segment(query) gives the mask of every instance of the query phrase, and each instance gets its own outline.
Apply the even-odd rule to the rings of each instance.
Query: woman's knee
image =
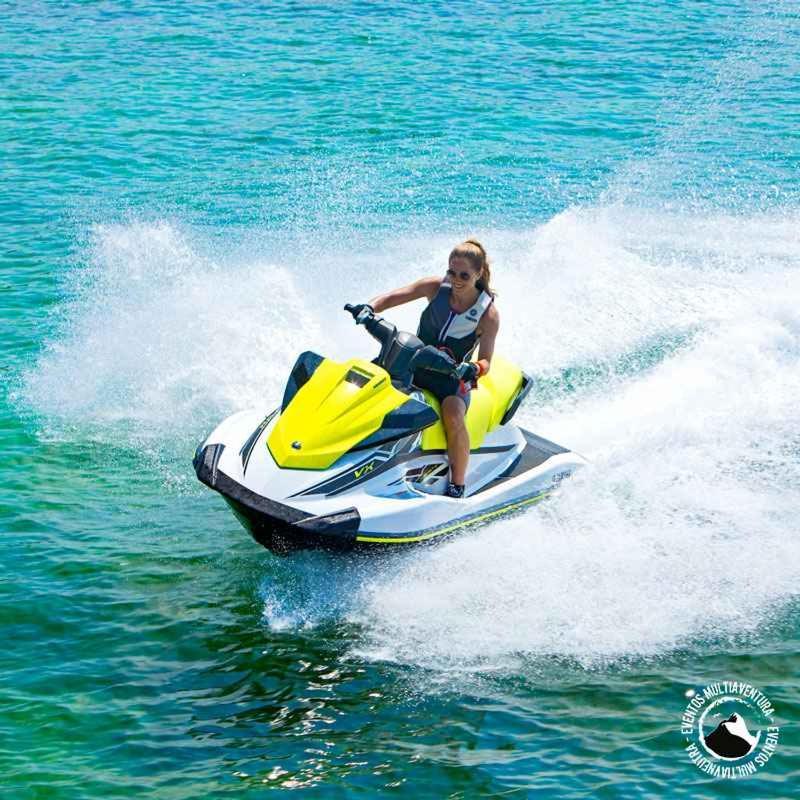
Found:
[[[464,403],[459,397],[451,396],[444,399],[442,406],[442,420],[445,426],[446,430],[459,430],[465,426],[465,416],[466,408]]]

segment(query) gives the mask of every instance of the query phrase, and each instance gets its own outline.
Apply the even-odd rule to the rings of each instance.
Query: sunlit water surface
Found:
[[[0,610],[6,642],[0,679],[0,786],[13,798],[256,797],[269,788],[313,787],[316,796],[373,795],[392,788],[424,796],[693,797],[791,797],[798,782],[800,512],[800,201],[797,189],[800,20],[794,3],[586,3],[512,5],[487,3],[235,7],[228,4],[27,4],[4,10],[0,143],[5,156],[1,224],[0,520],[3,546]],[[502,324],[499,349],[538,380],[519,422],[582,453],[592,462],[547,503],[438,546],[373,560],[308,553],[279,559],[252,543],[220,499],[196,483],[189,461],[196,445],[221,418],[239,409],[274,407],[297,352],[372,356],[372,345],[339,308],[442,268],[450,247],[469,233],[480,236],[492,256]],[[687,691],[724,678],[748,681],[769,694],[784,728],[778,754],[745,785],[710,781],[687,760],[679,727]],[[413,329],[419,306],[393,312],[396,323]]]

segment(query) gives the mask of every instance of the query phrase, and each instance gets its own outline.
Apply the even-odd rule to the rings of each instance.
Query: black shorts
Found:
[[[413,384],[419,388],[430,391],[441,403],[446,397],[457,396],[464,402],[465,406],[469,407],[469,385],[454,377],[420,368],[414,373]]]

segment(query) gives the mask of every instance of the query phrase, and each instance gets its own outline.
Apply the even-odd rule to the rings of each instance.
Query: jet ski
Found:
[[[372,362],[357,357],[340,363],[309,351],[299,355],[286,384],[280,407],[269,412],[247,410],[225,419],[196,450],[193,464],[199,481],[221,494],[256,541],[277,554],[310,547],[337,550],[394,548],[439,539],[464,528],[524,508],[545,498],[586,461],[574,452],[514,425],[512,419],[534,383],[530,377],[504,358],[494,355],[490,370],[471,392],[466,419],[471,449],[464,498],[444,497],[449,472],[445,434],[437,399],[413,385],[413,372],[420,368],[457,376],[457,364],[444,352],[425,345],[416,335],[400,331],[384,318],[344,306],[380,345],[380,353]]]

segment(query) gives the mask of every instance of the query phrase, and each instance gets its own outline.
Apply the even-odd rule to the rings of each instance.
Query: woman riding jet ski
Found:
[[[363,308],[378,312],[424,297],[429,302],[422,315],[417,334],[424,344],[446,351],[459,365],[457,379],[421,367],[414,372],[414,385],[428,391],[441,403],[441,417],[446,433],[450,478],[445,494],[453,498],[463,497],[465,489],[465,475],[469,459],[470,443],[465,418],[470,399],[469,390],[477,385],[477,378],[488,373],[499,326],[499,314],[493,302],[494,294],[490,287],[490,267],[485,249],[476,239],[469,239],[451,250],[445,279],[429,277],[376,298]],[[468,361],[479,343],[479,359],[473,362]]]
[[[485,250],[471,239],[453,250],[446,279],[425,279],[361,305],[344,307],[382,346],[375,360],[351,359],[341,364],[308,351],[300,355],[289,377],[280,408],[264,416],[255,409],[230,416],[198,448],[193,462],[199,480],[222,494],[239,519],[259,543],[275,552],[317,547],[329,549],[375,548],[411,544],[444,536],[466,526],[530,505],[547,496],[585,460],[577,454],[511,424],[511,419],[532,386],[531,378],[492,351],[499,320],[493,305]],[[417,335],[399,331],[375,312],[421,297],[429,298]],[[455,361],[469,356],[480,340],[479,362]]]

